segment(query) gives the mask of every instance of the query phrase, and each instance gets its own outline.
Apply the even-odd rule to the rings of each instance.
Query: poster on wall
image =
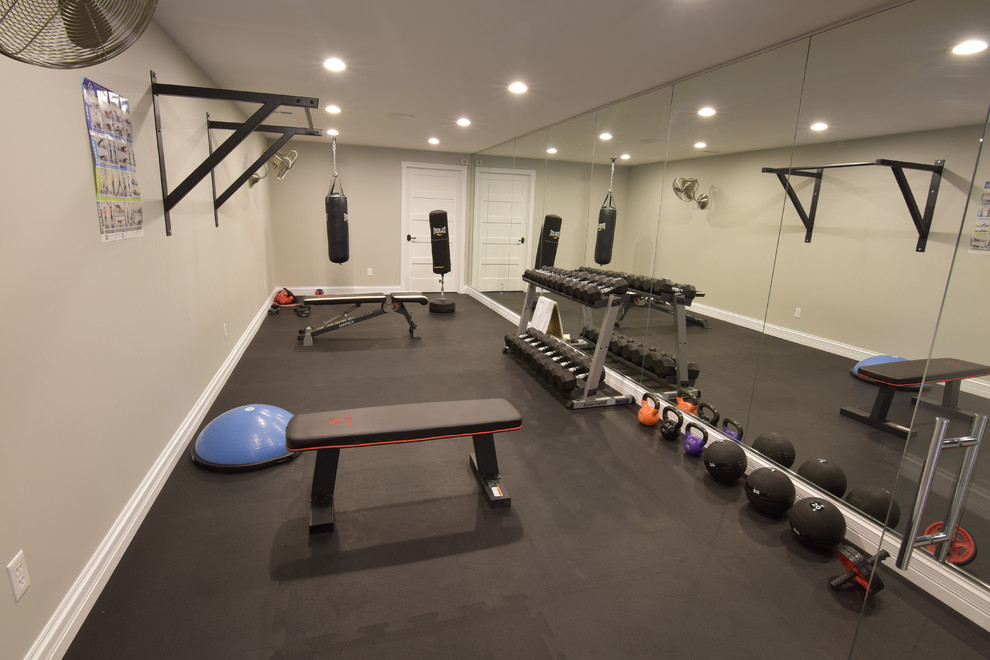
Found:
[[[93,155],[97,213],[101,238],[105,242],[138,237],[143,235],[143,216],[133,141],[133,131],[128,100],[84,77],[82,83],[84,106]]]
[[[987,181],[980,195],[977,207],[976,219],[970,241],[969,249],[969,253],[990,254],[990,181]]]

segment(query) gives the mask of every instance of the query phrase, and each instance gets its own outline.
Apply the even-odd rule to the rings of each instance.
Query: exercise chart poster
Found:
[[[128,99],[84,77],[82,83],[84,106],[93,155],[97,213],[101,238],[105,242],[138,237],[143,235],[143,213],[137,176],[137,165],[134,152],[133,130]]]

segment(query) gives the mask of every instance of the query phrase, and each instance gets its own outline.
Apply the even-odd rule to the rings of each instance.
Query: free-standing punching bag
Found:
[[[339,191],[337,190],[338,176],[336,169],[336,137],[332,141],[333,163],[333,177],[331,187],[325,199],[329,260],[334,263],[343,264],[349,260],[349,237],[347,199],[341,183]]]
[[[547,214],[545,218],[541,232],[540,241],[538,245],[535,268],[537,269],[554,266],[557,249],[559,242],[562,221],[561,217],[553,214]]]
[[[616,222],[616,209],[613,204],[612,185],[614,180],[615,158],[612,158],[610,184],[609,189],[599,213],[594,258],[595,262],[600,265],[605,265],[611,262]]]
[[[440,275],[441,291],[441,297],[430,300],[429,307],[430,311],[436,313],[452,313],[455,309],[455,302],[444,297],[444,277],[451,269],[449,242],[449,234],[446,210],[435,210],[430,212],[429,219],[431,234],[431,245],[433,265],[433,272]]]

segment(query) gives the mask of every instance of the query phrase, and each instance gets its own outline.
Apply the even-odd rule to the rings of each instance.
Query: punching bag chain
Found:
[[[336,153],[337,143],[335,135],[332,139],[332,153],[333,173],[333,177],[337,178],[338,175],[336,163]],[[614,158],[613,160],[613,166],[614,164]]]
[[[611,160],[611,164],[610,185],[608,191],[611,195],[613,188],[615,165],[616,158],[612,157]]]

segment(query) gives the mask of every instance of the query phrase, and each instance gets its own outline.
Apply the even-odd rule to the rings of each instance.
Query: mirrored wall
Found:
[[[621,313],[615,332],[696,366],[689,388],[743,428],[748,446],[774,432],[794,449],[780,461],[800,480],[891,525],[889,535],[902,534],[937,415],[949,415],[953,435],[966,433],[971,412],[990,412],[990,378],[965,378],[957,400],[945,407],[943,384],[896,392],[883,418],[911,430],[908,438],[874,422],[880,386],[851,373],[860,361],[951,359],[988,365],[990,356],[981,338],[989,315],[978,294],[990,273],[990,191],[986,157],[979,161],[990,101],[990,52],[956,55],[951,48],[967,38],[990,38],[990,15],[984,0],[917,0],[574,118],[475,155],[472,286],[518,314],[524,298],[520,273],[534,263],[541,225],[549,213],[563,219],[556,266],[602,268],[637,277],[637,290]],[[990,470],[985,457],[976,467],[962,525],[977,538],[990,539]],[[656,392],[685,387],[657,373],[634,353],[610,358],[607,366]],[[599,210],[609,191],[618,216],[610,263],[594,262]],[[959,462],[951,456],[936,475],[928,527],[943,519]],[[574,339],[599,318],[569,300],[558,300],[565,331]],[[990,582],[990,553],[950,567],[975,580]],[[682,293],[680,310],[664,295],[672,286]],[[866,491],[892,505],[861,504]],[[859,409],[866,420],[839,412]]]

